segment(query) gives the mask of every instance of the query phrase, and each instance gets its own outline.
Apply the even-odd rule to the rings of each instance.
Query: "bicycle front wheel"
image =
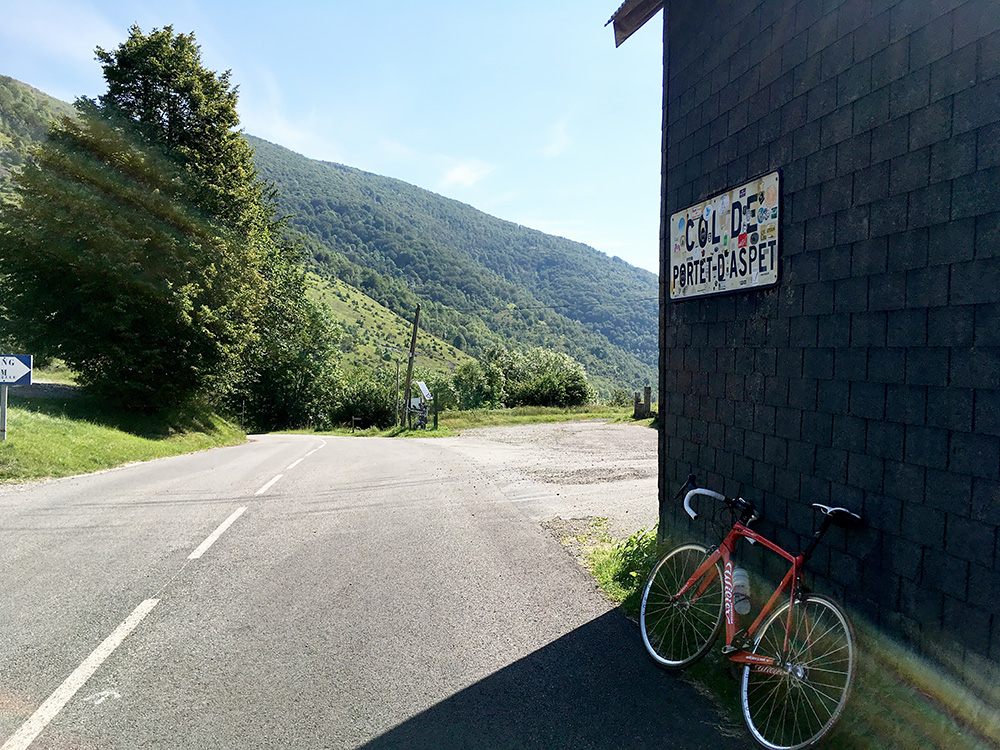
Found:
[[[845,615],[833,601],[823,596],[809,595],[803,601],[794,603],[789,621],[789,602],[779,608],[765,621],[754,642],[752,653],[775,658],[774,667],[748,666],[744,668],[741,683],[742,712],[748,728],[758,743],[771,750],[794,750],[810,747],[828,733],[841,714],[846,703],[853,678],[856,658],[852,628]]]
[[[717,562],[681,596],[676,595],[705,561],[708,555],[707,548],[697,544],[685,544],[673,550],[660,559],[651,573],[644,590],[640,610],[640,627],[643,641],[647,651],[657,664],[666,669],[682,669],[692,664],[705,655],[717,638],[723,621],[723,590],[721,568]]]

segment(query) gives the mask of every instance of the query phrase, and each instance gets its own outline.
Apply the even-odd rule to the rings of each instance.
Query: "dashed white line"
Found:
[[[283,474],[279,474],[273,478],[269,481],[256,492],[255,495],[260,495],[264,493],[268,490],[278,481],[283,477]]]
[[[151,598],[142,602],[84,661],[0,748],[0,750],[26,750],[45,728],[93,675],[101,665],[130,634],[159,602],[159,598]],[[189,555],[188,560],[199,559],[246,510],[245,506],[237,509],[207,538]],[[278,474],[257,491],[256,495],[263,494],[282,478],[284,474]],[[290,470],[326,445],[324,440],[319,446],[291,464],[286,470]],[[100,698],[95,703],[102,702],[105,693],[99,693]]]
[[[4,744],[0,750],[25,750],[89,679],[101,665],[159,602],[159,599],[147,599],[138,606],[84,661]]]
[[[239,508],[235,511],[208,537],[189,555],[188,560],[199,559],[218,539],[247,509],[245,506]]]
[[[306,454],[305,457],[308,457],[312,455],[318,451],[322,448],[327,444],[326,441],[322,441],[320,446],[319,446]]]

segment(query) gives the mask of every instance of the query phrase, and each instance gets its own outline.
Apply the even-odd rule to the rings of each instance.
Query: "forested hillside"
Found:
[[[418,303],[422,305],[421,328],[471,356],[481,357],[490,346],[536,346],[568,354],[584,365],[595,386],[606,394],[615,388],[635,389],[655,381],[657,293],[656,276],[585,246],[492,217],[471,207],[400,181],[344,166],[307,159],[277,145],[248,136],[260,174],[277,186],[279,212],[289,215],[289,233],[305,250],[314,272],[339,279],[360,290],[408,321]],[[49,121],[73,112],[73,108],[13,79],[0,76],[0,198],[10,195],[10,171],[20,166],[26,153],[45,136]]]
[[[402,182],[337,164],[311,160],[263,140],[249,137],[261,173],[280,187],[279,208],[291,215],[291,226],[309,238],[308,246],[319,270],[329,271],[403,315],[418,297],[438,304],[424,317],[430,331],[476,357],[499,337],[569,353],[604,383],[634,388],[654,381],[657,350],[657,281],[654,275],[580,244],[492,217],[469,206]]]
[[[23,164],[25,154],[36,143],[44,138],[50,121],[73,113],[72,107],[14,79],[0,75],[0,200],[11,195],[10,172]]]

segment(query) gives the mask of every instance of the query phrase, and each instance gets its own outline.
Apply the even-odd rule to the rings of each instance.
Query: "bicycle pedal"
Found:
[[[732,645],[726,645],[722,647],[721,652],[723,655],[727,656],[737,652],[739,650],[736,646]]]

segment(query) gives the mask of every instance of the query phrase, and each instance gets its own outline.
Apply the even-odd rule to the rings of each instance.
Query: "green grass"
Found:
[[[246,436],[237,428],[212,413],[192,413],[150,417],[110,412],[85,396],[62,400],[18,398],[12,395],[9,399],[6,440],[0,443],[0,481],[5,483],[89,473],[126,464],[243,442]]]
[[[71,370],[60,360],[55,360],[48,366],[44,368],[36,369],[32,376],[33,382],[40,383],[48,383],[64,385],[75,385],[77,382],[76,374]]]
[[[521,407],[508,409],[455,411],[449,410],[439,414],[437,430],[433,429],[433,413],[429,419],[427,430],[412,430],[397,426],[385,429],[371,428],[354,430],[343,427],[321,432],[332,435],[348,435],[360,437],[447,437],[457,435],[464,430],[480,427],[494,427],[585,420],[591,419],[651,426],[653,419],[637,420],[632,419],[632,407],[616,407],[601,405],[588,405],[568,408],[546,407]],[[295,434],[312,433],[312,431],[292,430]]]
[[[851,612],[859,654],[855,683],[844,716],[822,746],[834,750],[873,750],[887,748],[938,748],[980,750],[1000,747],[1000,675],[995,665],[983,663],[976,668],[965,666],[962,682],[928,659],[917,655]],[[583,539],[572,540],[582,549],[584,562],[608,598],[619,604],[628,616],[637,621],[642,588],[656,558],[656,532],[644,529],[623,540],[615,540],[607,533],[607,525],[597,520]],[[716,705],[721,722],[736,728],[742,725],[735,672],[716,646],[706,658],[683,673],[683,678],[694,682]],[[937,658],[946,662],[950,657],[944,652]]]
[[[308,277],[308,294],[311,299],[326,304],[344,329],[342,365],[349,370],[371,368],[399,361],[405,369],[412,332],[412,320],[407,321],[355,288],[339,280],[328,280],[311,273]],[[426,371],[445,374],[450,373],[463,362],[472,361],[472,357],[418,328],[416,365]]]
[[[604,419],[617,422],[632,422],[632,407],[616,407],[601,405],[586,405],[577,407],[562,408],[548,407],[521,407],[508,409],[457,411],[450,411],[442,413],[439,418],[439,426],[456,432],[476,427],[499,426],[546,423],[591,419]],[[651,420],[643,420],[637,423],[648,425]]]

